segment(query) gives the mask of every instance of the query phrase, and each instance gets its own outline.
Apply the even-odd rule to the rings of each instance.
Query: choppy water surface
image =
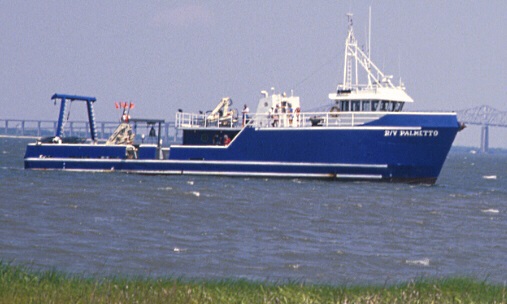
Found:
[[[450,154],[436,186],[419,186],[400,184],[322,181],[318,180],[200,177],[184,176],[149,176],[114,173],[83,173],[48,171],[24,171],[22,158],[27,140],[0,138],[0,261],[46,269],[55,269],[73,273],[103,276],[112,275],[201,278],[242,278],[265,281],[295,280],[304,282],[338,284],[399,282],[422,277],[468,276],[498,282],[507,281],[507,233],[507,155],[482,155],[455,151]]]

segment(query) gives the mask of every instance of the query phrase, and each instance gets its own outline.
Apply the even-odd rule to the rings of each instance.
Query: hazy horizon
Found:
[[[324,1],[300,2],[287,0],[244,2],[208,1],[158,1],[136,2],[89,1],[81,2],[56,0],[52,1],[0,1],[1,36],[3,41],[1,48],[0,86],[2,90],[0,119],[57,119],[58,111],[49,98],[55,93],[95,96],[99,101],[95,104],[97,120],[114,120],[119,118],[114,101],[134,101],[133,116],[173,120],[177,108],[192,111],[213,109],[222,97],[230,96],[238,109],[245,103],[255,109],[261,91],[274,87],[277,92],[292,92],[301,97],[302,109],[310,109],[328,103],[328,93],[333,92],[342,78],[344,41],[347,29],[346,13],[353,12],[355,33],[360,44],[367,44],[368,6],[372,6],[372,60],[387,74],[393,74],[395,84],[401,78],[415,103],[407,106],[405,110],[456,111],[486,104],[501,111],[507,111],[507,47],[507,1],[482,1]],[[480,126],[470,126],[458,135],[455,146],[479,146]],[[507,148],[507,128],[490,128],[490,147]],[[84,117],[84,108],[76,105],[71,118]]]

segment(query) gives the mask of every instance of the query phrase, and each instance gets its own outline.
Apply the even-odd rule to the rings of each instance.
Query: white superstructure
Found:
[[[348,33],[345,44],[345,54],[343,72],[343,82],[337,86],[337,92],[329,94],[329,98],[335,101],[336,105],[332,109],[332,111],[382,111],[397,112],[402,110],[404,104],[413,102],[413,100],[405,91],[403,84],[396,86],[391,82],[392,76],[386,75],[371,61],[370,56],[361,50],[354,35],[352,18],[352,14],[347,14],[348,18]],[[359,70],[362,70],[366,76],[366,84],[360,84]]]

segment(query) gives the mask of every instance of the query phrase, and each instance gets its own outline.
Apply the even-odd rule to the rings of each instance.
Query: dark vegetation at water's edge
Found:
[[[165,303],[169,302],[174,303],[473,303],[507,303],[506,287],[465,278],[423,279],[390,286],[337,286],[308,284],[292,282],[282,284],[253,282],[244,280],[219,280],[199,281],[170,278],[163,279],[110,277],[106,278],[92,278],[75,275],[69,275],[56,271],[35,271],[26,267],[9,265],[0,262],[0,303]]]

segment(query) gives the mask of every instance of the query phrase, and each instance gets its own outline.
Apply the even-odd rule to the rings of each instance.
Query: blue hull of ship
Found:
[[[458,130],[459,126],[455,115],[442,115],[406,114],[404,115],[388,115],[364,125],[346,128],[333,127],[283,128],[259,128],[247,127],[240,130],[230,145],[226,146],[196,145],[172,145],[167,159],[158,159],[154,150],[137,159],[125,159],[125,146],[84,145],[29,145],[25,157],[25,169],[40,169],[112,171],[159,174],[185,174],[253,176],[312,177],[435,183]],[[200,132],[195,130],[195,138],[199,138]]]

